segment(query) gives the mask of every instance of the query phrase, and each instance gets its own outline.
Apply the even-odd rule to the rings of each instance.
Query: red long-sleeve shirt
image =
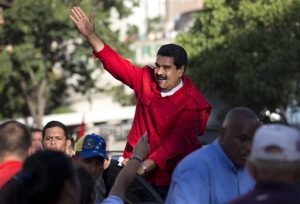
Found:
[[[138,141],[141,135],[147,131],[150,145],[150,151],[147,158],[153,160],[158,167],[148,173],[148,179],[150,183],[159,186],[169,185],[171,181],[171,175],[175,167],[180,160],[189,153],[200,147],[201,144],[197,136],[202,135],[205,129],[211,109],[210,105],[194,85],[187,77],[183,77],[183,86],[171,96],[162,97],[160,89],[155,80],[153,68],[146,66],[142,68],[135,66],[129,61],[125,59],[107,45],[105,45],[103,49],[95,54],[102,62],[106,70],[111,73],[114,77],[134,90],[136,98],[136,107],[135,114],[131,130],[127,137],[127,143],[123,154],[124,158],[129,158],[132,153],[132,149]]]

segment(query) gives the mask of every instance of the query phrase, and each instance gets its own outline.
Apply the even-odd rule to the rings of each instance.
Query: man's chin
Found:
[[[165,84],[160,83],[158,84],[161,91],[163,92],[167,92],[168,90]]]

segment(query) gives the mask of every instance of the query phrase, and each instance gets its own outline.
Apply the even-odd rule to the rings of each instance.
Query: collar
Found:
[[[236,166],[226,154],[222,148],[220,144],[220,143],[219,139],[216,139],[213,143],[213,144],[216,148],[217,151],[220,156],[220,161],[222,164],[223,165],[230,170],[235,173],[236,173],[240,170],[244,168],[237,168]]]
[[[176,87],[175,87],[169,91],[163,92],[161,92],[161,96],[164,97],[173,95],[176,91],[178,91],[183,85],[183,83],[182,78],[180,82]]]

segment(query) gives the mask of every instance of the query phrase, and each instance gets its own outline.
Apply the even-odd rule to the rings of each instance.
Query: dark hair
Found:
[[[31,133],[36,132],[42,132],[42,129],[38,128],[31,127],[30,130]]]
[[[75,140],[72,135],[69,135],[68,140],[70,140],[72,148],[75,149]]]
[[[66,181],[69,181],[71,185],[76,187],[76,173],[71,160],[68,156],[61,152],[55,151],[46,150],[37,152],[26,159],[23,166],[22,170],[18,173],[10,180],[4,185],[0,192],[1,193],[0,200],[1,203],[19,204],[51,204],[56,203],[62,198],[65,188]]]
[[[186,52],[184,48],[178,45],[174,44],[166,44],[162,46],[158,49],[157,55],[172,57],[174,58],[174,63],[177,68],[178,69],[184,66],[184,69],[186,69],[188,62],[188,57]]]
[[[62,123],[58,121],[53,120],[53,121],[48,122],[44,127],[42,131],[43,138],[44,140],[45,135],[45,131],[50,128],[57,127],[59,127],[63,129],[64,131],[64,135],[65,133],[66,140],[69,139],[69,135],[67,127]]]
[[[26,155],[30,146],[31,146],[31,135],[29,129],[23,124],[17,121],[13,120],[10,120],[5,122],[0,125],[0,154],[11,153],[15,153],[23,155],[25,154]]]
[[[52,151],[46,150],[35,153],[31,156],[25,161],[21,174],[21,180],[23,181],[24,191],[24,196],[28,203],[52,203],[59,199],[63,191],[64,187],[66,181],[71,181],[74,186],[75,184],[75,171],[71,160],[68,156],[61,152],[57,151]]]

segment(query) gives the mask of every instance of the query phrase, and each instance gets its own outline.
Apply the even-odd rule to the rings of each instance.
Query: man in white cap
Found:
[[[257,182],[255,186],[254,190],[235,200],[231,203],[237,204],[241,203],[245,204],[249,203],[254,204],[262,203],[267,204],[286,203],[293,204],[300,203],[300,197],[295,189],[294,185],[297,180],[297,176],[299,173],[300,151],[300,136],[298,130],[289,126],[278,124],[272,124],[270,125],[265,125],[261,127],[256,131],[253,142],[250,157],[248,161],[248,166],[249,170]]]

